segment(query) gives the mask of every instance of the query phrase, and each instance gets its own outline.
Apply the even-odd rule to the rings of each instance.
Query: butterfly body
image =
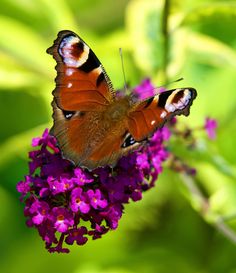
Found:
[[[89,169],[93,169],[100,166],[109,165],[115,165],[119,158],[145,144],[147,139],[159,128],[163,126],[165,122],[175,115],[183,114],[188,115],[190,106],[193,100],[196,96],[196,91],[192,88],[184,88],[169,90],[145,100],[138,100],[131,96],[117,97],[113,88],[110,80],[101,64],[93,52],[81,38],[71,31],[60,31],[54,45],[46,51],[53,56],[57,62],[56,68],[57,72],[56,83],[56,87],[53,93],[54,98],[52,103],[54,124],[50,132],[57,138],[58,144],[65,158],[69,159],[76,165],[85,167]]]

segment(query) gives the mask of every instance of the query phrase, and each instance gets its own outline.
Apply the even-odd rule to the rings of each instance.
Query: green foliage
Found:
[[[0,137],[0,175],[1,179],[0,196],[2,203],[0,211],[1,250],[0,265],[3,273],[27,272],[33,273],[50,272],[112,273],[197,272],[236,272],[235,245],[219,232],[223,219],[232,230],[236,230],[236,165],[236,154],[234,150],[236,143],[236,99],[235,92],[236,54],[235,45],[236,1],[210,1],[170,0],[170,12],[168,16],[169,35],[163,35],[163,8],[165,1],[145,0],[100,1],[64,0],[52,1],[48,0],[22,1],[2,0],[0,15],[0,111],[1,132]],[[40,135],[45,127],[51,127],[51,91],[54,87],[55,64],[51,57],[45,52],[55,38],[58,31],[64,29],[70,29],[79,33],[95,51],[104,65],[116,88],[122,87],[123,79],[118,48],[123,47],[126,76],[132,87],[146,76],[152,76],[157,86],[169,80],[185,77],[184,85],[176,82],[176,86],[194,86],[198,91],[198,96],[191,110],[191,115],[187,118],[181,118],[187,125],[194,127],[202,126],[205,115],[219,119],[218,138],[212,142],[206,141],[201,131],[198,135],[197,151],[187,151],[174,140],[170,148],[177,154],[197,169],[197,177],[192,181],[166,170],[160,177],[156,188],[147,193],[141,202],[129,205],[117,231],[107,235],[103,239],[91,242],[83,247],[75,247],[70,255],[51,255],[46,252],[36,232],[25,227],[24,219],[15,186],[27,171],[27,155],[32,137]],[[196,191],[195,185],[201,194]]]

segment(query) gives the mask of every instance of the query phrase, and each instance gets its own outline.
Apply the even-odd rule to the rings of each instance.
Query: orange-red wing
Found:
[[[53,93],[56,104],[63,110],[72,111],[90,111],[96,109],[98,111],[111,103],[114,98],[114,91],[110,80],[100,62],[94,53],[82,39],[74,33],[70,31],[62,31],[58,33],[58,37],[54,42],[53,46],[46,51],[53,56],[57,63],[56,67],[57,75],[55,80],[56,84],[56,87]]]
[[[134,145],[125,145],[128,143],[126,139],[129,134],[127,130],[127,123],[125,117],[114,124],[109,124],[104,121],[104,112],[90,111],[82,113],[81,111],[70,112],[65,116],[65,111],[61,110],[56,104],[54,100],[52,104],[53,108],[53,112],[54,124],[50,132],[57,138],[58,144],[64,157],[72,161],[77,166],[82,166],[91,169],[101,166],[110,165],[114,166],[120,157],[139,147],[142,143],[134,143]]]
[[[197,94],[195,89],[191,88],[182,88],[180,89],[175,89],[166,91],[148,99],[142,102],[135,104],[129,113],[128,118],[128,127],[131,134],[136,141],[140,141],[152,135],[154,131],[161,127],[169,120],[174,116],[183,114],[188,116],[190,107]]]

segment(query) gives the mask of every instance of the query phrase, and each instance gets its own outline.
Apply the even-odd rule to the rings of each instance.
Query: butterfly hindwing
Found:
[[[152,135],[157,129],[162,127],[166,122],[176,115],[182,115],[180,114],[189,115],[189,109],[191,105],[193,100],[196,96],[196,90],[192,88],[179,88],[181,89],[176,89],[165,91],[157,95],[139,103],[135,104],[129,113],[128,126],[130,132],[133,137],[136,141],[141,141],[146,138]]]

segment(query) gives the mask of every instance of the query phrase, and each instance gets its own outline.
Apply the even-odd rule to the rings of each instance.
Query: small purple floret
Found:
[[[91,206],[95,209],[97,209],[101,208],[101,209],[105,208],[108,204],[107,200],[103,198],[102,197],[101,191],[98,189],[97,188],[94,192],[94,190],[91,189],[87,191],[87,194],[88,198],[90,201]]]
[[[67,244],[71,245],[75,242],[79,245],[84,245],[88,240],[88,238],[83,236],[86,235],[88,232],[86,227],[83,226],[79,228],[73,228],[70,230],[68,235],[65,241]]]
[[[51,212],[51,219],[53,223],[54,221],[54,226],[57,231],[62,233],[67,232],[68,228],[72,226],[73,226],[74,222],[73,213],[66,208],[60,207],[54,207]]]
[[[156,87],[154,86],[149,78],[147,78],[143,80],[140,85],[137,86],[133,89],[133,93],[137,95],[139,100],[144,100],[151,97],[163,92],[167,90],[163,87]]]
[[[216,129],[218,126],[217,121],[214,119],[209,118],[207,117],[205,121],[204,129],[205,129],[210,140],[211,139],[215,139],[216,137]]]
[[[145,99],[147,98],[155,95],[155,86],[152,84],[150,79],[148,78],[147,78],[143,80],[140,85],[139,85],[133,89],[134,94],[137,94],[139,99]]]
[[[75,187],[71,192],[71,198],[70,207],[73,212],[77,213],[78,211],[85,214],[89,212],[90,208],[90,206],[88,202],[87,197],[85,193],[82,188],[78,187]]]

